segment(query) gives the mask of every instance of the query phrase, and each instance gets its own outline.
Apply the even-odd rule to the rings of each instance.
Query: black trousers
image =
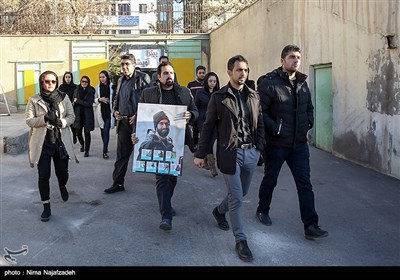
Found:
[[[89,152],[91,143],[91,132],[89,131],[85,131],[84,134],[85,139],[82,135],[84,129],[82,126],[80,129],[76,131],[77,137],[81,145],[84,145],[84,148],[85,152]]]
[[[66,186],[69,177],[68,170],[68,158],[60,159],[58,150],[55,148],[50,148],[44,144],[43,146],[42,152],[37,166],[38,168],[38,184],[41,200],[41,201],[45,201],[50,199],[50,183],[49,183],[51,175],[51,159],[53,159],[55,171],[58,181],[59,186]]]
[[[162,216],[162,219],[168,219],[172,220],[171,205],[171,199],[173,195],[177,182],[177,176],[165,175],[156,174],[156,189],[159,205],[160,212]]]
[[[114,165],[113,178],[113,186],[119,184],[124,185],[124,180],[126,173],[128,165],[133,149],[133,145],[131,139],[132,130],[132,126],[127,119],[121,119],[119,126],[119,130],[117,136],[117,154],[116,161]]]

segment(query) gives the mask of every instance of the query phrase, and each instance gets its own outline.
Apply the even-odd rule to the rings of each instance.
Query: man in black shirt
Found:
[[[174,83],[174,70],[173,65],[169,62],[163,62],[158,66],[157,71],[159,83],[155,86],[148,88],[144,90],[140,99],[140,103],[170,104],[171,105],[187,105],[187,110],[184,114],[184,118],[190,123],[194,122],[198,116],[198,111],[191,94],[187,88]],[[177,176],[170,175],[156,174],[156,188],[160,211],[162,218],[159,228],[163,230],[172,230],[172,223],[173,209],[171,205],[171,200],[177,181]],[[135,143],[134,138],[132,138],[132,142]]]

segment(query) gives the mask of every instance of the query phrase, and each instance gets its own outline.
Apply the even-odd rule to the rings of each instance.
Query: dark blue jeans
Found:
[[[108,148],[110,135],[111,119],[112,118],[108,118],[104,120],[104,129],[100,128],[101,132],[101,136],[103,143],[103,153],[108,153]]]
[[[259,204],[256,212],[265,213],[269,213],[273,191],[277,184],[278,177],[282,166],[285,161],[288,164],[295,182],[297,190],[300,208],[301,218],[305,228],[312,224],[318,225],[318,216],[315,209],[314,196],[310,179],[309,149],[307,143],[294,148],[284,148],[267,145],[264,151],[264,161],[265,165],[264,170],[264,176],[259,189]]]

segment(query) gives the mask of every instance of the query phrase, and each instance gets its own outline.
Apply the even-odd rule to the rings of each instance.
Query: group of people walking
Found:
[[[100,73],[100,83],[96,89],[91,86],[89,77],[82,75],[79,86],[73,86],[72,72],[65,72],[62,85],[58,88],[58,77],[53,71],[45,71],[39,76],[40,93],[30,98],[26,111],[26,122],[31,129],[29,140],[29,159],[31,166],[37,165],[40,197],[44,206],[41,221],[48,221],[51,215],[49,191],[50,164],[53,159],[62,199],[67,202],[68,160],[72,159],[78,162],[72,146],[78,139],[85,156],[89,156],[90,132],[94,130],[94,120],[93,103],[97,104],[96,111],[99,121],[103,143],[103,157],[108,158],[109,131],[113,124],[113,117],[117,122],[117,152],[112,175],[113,184],[103,192],[110,194],[125,190],[125,176],[134,145],[140,142],[135,132],[138,103],[182,105],[187,107],[183,115],[190,128],[196,126],[200,135],[194,153],[194,164],[201,169],[206,163],[213,176],[217,176],[213,150],[216,145],[216,164],[224,179],[227,191],[223,200],[211,211],[219,228],[226,231],[232,229],[236,244],[235,248],[239,258],[244,261],[253,261],[253,256],[247,242],[242,215],[243,200],[250,187],[253,175],[261,154],[264,161],[264,176],[260,185],[258,206],[255,213],[256,219],[263,225],[273,225],[269,214],[273,191],[276,186],[281,167],[286,162],[291,170],[297,190],[305,237],[311,239],[326,237],[329,233],[319,228],[310,175],[309,151],[307,141],[307,131],[313,127],[313,105],[305,74],[298,71],[301,60],[301,49],[294,45],[286,45],[281,54],[281,66],[259,79],[257,91],[247,85],[249,67],[247,59],[241,55],[232,56],[227,63],[228,83],[220,88],[218,75],[213,72],[206,73],[205,67],[198,67],[202,86],[198,88],[181,86],[176,81],[174,66],[167,60],[159,63],[155,82],[148,74],[135,70],[135,57],[129,53],[121,56],[121,68],[123,76],[118,79],[114,99],[108,74],[105,70]],[[161,218],[159,228],[169,232],[172,228],[172,218],[177,214],[171,203],[178,177],[173,175],[155,174],[155,184]],[[164,126],[170,123],[164,118]],[[228,213],[230,222],[225,217]]]

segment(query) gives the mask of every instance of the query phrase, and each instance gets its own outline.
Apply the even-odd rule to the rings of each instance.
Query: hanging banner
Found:
[[[184,151],[184,146],[186,121],[183,117],[188,107],[181,105],[173,105],[157,104],[139,103],[138,106],[136,131],[136,135],[140,141],[134,146],[133,161],[133,172],[140,172],[178,176],[182,176],[182,166]]]

